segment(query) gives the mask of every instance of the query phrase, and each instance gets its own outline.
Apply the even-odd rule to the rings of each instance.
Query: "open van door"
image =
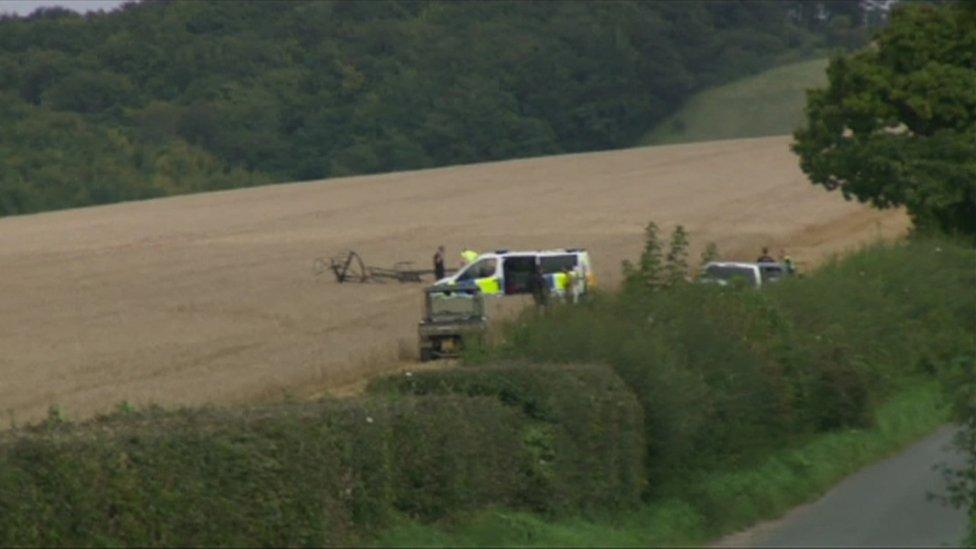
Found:
[[[540,256],[540,261],[543,271],[547,279],[551,281],[551,290],[560,295],[567,291],[569,280],[567,280],[566,271],[572,271],[579,274],[578,263],[578,256],[574,253],[566,254],[549,254]]]
[[[521,255],[519,256],[508,256],[504,257],[503,269],[504,291],[505,295],[510,295],[527,294],[532,292],[532,278],[536,267],[536,256],[532,255]]]

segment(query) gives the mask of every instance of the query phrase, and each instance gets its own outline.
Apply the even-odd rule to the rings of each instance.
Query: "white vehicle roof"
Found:
[[[497,250],[490,252],[479,253],[479,257],[498,257],[524,255],[556,255],[579,254],[587,253],[587,250],[582,248],[570,248],[566,249],[531,250]]]
[[[477,258],[469,264],[462,267],[453,274],[437,281],[437,284],[450,283],[456,280],[472,265],[484,259],[496,259],[515,256],[526,256],[547,257],[556,256],[575,255],[579,257],[578,262],[586,269],[590,269],[590,259],[587,250],[583,248],[555,248],[557,249],[537,250],[511,250],[501,249],[490,252],[486,252],[479,254]]]
[[[699,276],[699,280],[703,282],[716,282],[723,286],[728,284],[728,280],[725,276],[735,276],[735,271],[741,272],[740,276],[749,273],[750,285],[758,288],[763,282],[762,271],[759,264],[747,262],[731,262],[713,261],[704,265]],[[722,270],[728,271],[724,273],[720,272]]]
[[[706,264],[704,267],[706,269],[710,266],[731,267],[735,267],[753,269],[758,269],[760,264],[749,262],[734,262],[714,261]]]

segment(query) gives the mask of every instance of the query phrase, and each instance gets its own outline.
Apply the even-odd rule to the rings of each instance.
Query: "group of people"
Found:
[[[548,305],[549,295],[549,286],[541,264],[537,264],[530,283],[530,287],[536,303],[543,306]],[[439,245],[433,257],[433,263],[435,279],[440,280],[446,277],[445,246]],[[571,299],[575,302],[578,296],[575,270],[568,269],[563,270],[565,287],[564,292],[567,299]],[[461,252],[461,268],[475,261],[479,253],[467,248]],[[795,271],[795,265],[792,259],[785,251],[780,249],[780,261],[791,275]],[[756,263],[774,263],[778,261],[770,255],[769,247],[763,247],[761,255],[757,258]]]
[[[445,252],[445,246],[439,245],[433,257],[433,263],[435,280],[443,279],[446,275]],[[475,261],[479,254],[473,250],[465,248],[461,253],[461,268]]]
[[[795,271],[795,266],[791,257],[786,254],[785,250],[781,249],[780,254],[781,259],[780,261],[791,275]],[[763,247],[761,255],[756,260],[757,263],[773,263],[778,262],[770,255],[768,247]]]
[[[557,293],[565,302],[578,304],[582,289],[578,273],[573,269],[566,267],[559,273],[563,276],[554,279],[554,283],[561,292]],[[541,308],[547,307],[550,301],[551,289],[542,265],[537,264],[530,283],[530,288],[535,304]]]

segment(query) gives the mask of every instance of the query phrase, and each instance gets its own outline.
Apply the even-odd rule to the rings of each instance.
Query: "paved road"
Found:
[[[964,512],[927,499],[926,493],[943,491],[945,485],[941,475],[931,467],[938,462],[961,463],[962,456],[948,447],[954,430],[946,426],[936,433],[917,443],[898,455],[864,469],[842,481],[818,501],[795,509],[781,519],[759,525],[751,530],[730,536],[717,543],[723,546],[753,546],[772,547],[797,546],[838,547],[864,546],[881,547],[933,547],[958,545],[966,533],[966,517]]]

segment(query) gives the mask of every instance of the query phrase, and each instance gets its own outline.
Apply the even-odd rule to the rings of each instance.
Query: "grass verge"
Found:
[[[632,511],[597,520],[570,518],[552,521],[541,515],[494,508],[434,525],[405,521],[379,534],[374,541],[382,546],[634,546],[699,544],[762,520],[778,517],[794,506],[817,498],[838,481],[868,464],[890,455],[948,421],[950,411],[937,381],[925,380],[897,392],[876,410],[874,427],[818,434],[797,447],[773,452],[755,466],[732,471],[702,472],[679,493],[675,487],[666,491],[675,493],[651,501]]]

